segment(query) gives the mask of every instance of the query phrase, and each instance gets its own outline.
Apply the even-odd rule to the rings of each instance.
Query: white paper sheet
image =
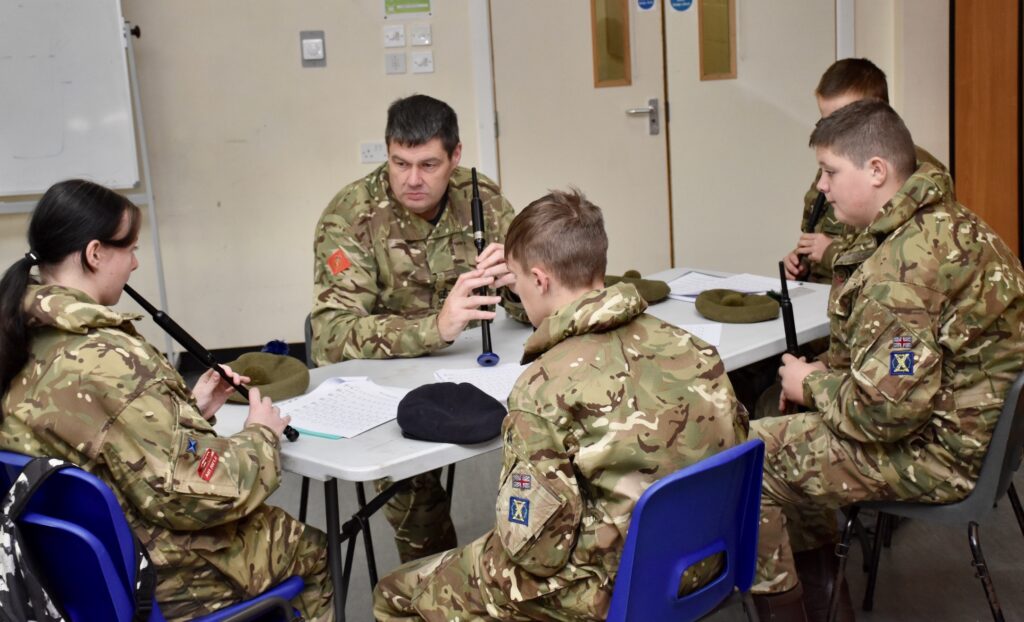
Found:
[[[694,302],[699,294],[708,289],[727,289],[744,293],[763,293],[780,288],[780,283],[777,279],[745,273],[732,275],[727,277],[719,277],[694,271],[689,271],[669,283],[671,298],[689,302]],[[788,289],[792,290],[801,287],[798,282],[788,282]]]
[[[312,391],[304,395],[277,403],[282,415],[290,415],[292,426],[304,433],[331,438],[351,438],[397,417],[398,404],[408,390],[378,385],[364,377],[337,377],[327,379]]]
[[[527,366],[511,364],[503,364],[492,367],[482,367],[458,369],[442,369],[435,371],[434,376],[440,382],[470,383],[496,399],[504,405],[515,383]]]

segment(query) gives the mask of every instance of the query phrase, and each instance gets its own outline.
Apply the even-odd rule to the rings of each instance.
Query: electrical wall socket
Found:
[[[387,149],[384,142],[362,142],[360,145],[360,162],[364,164],[371,163],[381,163],[387,161]]]

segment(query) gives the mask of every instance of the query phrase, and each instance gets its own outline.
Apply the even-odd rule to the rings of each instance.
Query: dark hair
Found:
[[[435,138],[439,138],[448,155],[452,156],[460,141],[457,116],[454,110],[446,103],[426,95],[416,94],[393,102],[388,108],[385,138],[387,146],[394,142],[402,146],[415,147],[424,144]]]
[[[136,242],[141,221],[139,209],[125,197],[103,186],[87,181],[75,179],[57,183],[50,187],[39,201],[32,214],[28,232],[29,253],[9,267],[0,281],[0,396],[6,394],[12,380],[28,361],[29,336],[24,306],[24,297],[30,281],[30,271],[33,265],[50,265],[58,263],[74,253],[80,253],[82,265],[87,269],[92,270],[87,261],[86,248],[91,241],[97,240],[104,244],[124,248]],[[127,234],[119,238],[115,238],[127,212],[130,226]]]
[[[586,287],[604,278],[606,268],[608,241],[600,208],[589,202],[577,188],[571,188],[568,192],[554,191],[532,202],[517,215],[509,226],[504,245],[506,257],[513,259],[526,269],[539,265],[550,271],[568,289]]]
[[[859,167],[863,167],[867,161],[874,157],[880,157],[891,164],[896,175],[902,180],[909,178],[916,169],[916,154],[911,134],[898,114],[886,103],[876,100],[865,99],[844,106],[832,114],[818,121],[809,141],[811,147],[827,148],[837,155],[847,158]]]
[[[836,61],[823,74],[815,91],[816,95],[824,99],[830,99],[850,93],[856,93],[867,99],[874,99],[889,103],[886,74],[871,61],[865,58],[847,58]]]

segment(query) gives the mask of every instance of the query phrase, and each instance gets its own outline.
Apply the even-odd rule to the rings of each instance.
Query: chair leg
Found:
[[[871,544],[868,537],[868,532],[859,517],[854,524],[854,533],[860,542],[862,550],[862,569],[864,573],[870,572]]]
[[[839,588],[845,575],[845,571],[853,528],[859,512],[859,507],[854,505],[849,510],[842,534],[840,543],[836,545],[836,554],[839,559],[838,567],[829,601],[828,622],[835,622],[838,613],[839,603]]]
[[[891,517],[883,512],[879,511],[876,521],[874,542],[871,552],[868,575],[864,598],[862,605],[863,611],[871,611],[873,608],[873,601],[876,584],[881,552],[882,543],[884,539],[884,533],[887,529]]]
[[[1017,494],[1013,483],[1011,481],[1007,494],[1009,498],[1019,526],[1023,536],[1024,534],[1024,510],[1022,507],[1021,502]]]
[[[980,579],[995,622],[1004,622],[1004,618],[981,548],[978,532],[978,524],[972,520],[969,524],[968,533],[969,544],[972,552],[973,560],[973,565],[976,571],[976,576]]]
[[[305,523],[307,514],[310,478],[303,476],[302,479],[300,493],[299,521]]]

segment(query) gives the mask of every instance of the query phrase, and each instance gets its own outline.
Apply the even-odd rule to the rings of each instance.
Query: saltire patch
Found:
[[[890,368],[889,373],[894,376],[903,375],[913,375],[914,371],[914,351],[894,351],[890,353]]]
[[[508,520],[513,523],[521,524],[525,526],[529,526],[529,518],[530,500],[512,496],[510,498]]]

